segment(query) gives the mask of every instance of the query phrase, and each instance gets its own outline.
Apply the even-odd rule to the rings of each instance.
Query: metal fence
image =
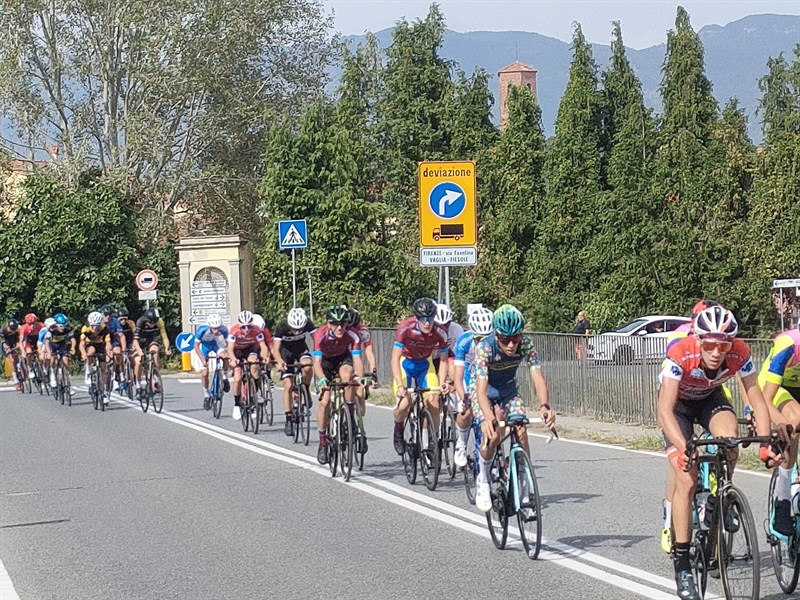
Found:
[[[652,426],[657,425],[656,405],[660,365],[665,353],[666,339],[649,337],[592,336],[588,337],[553,333],[530,333],[539,355],[550,395],[550,403],[559,413],[576,416],[585,416],[607,421],[625,422]],[[371,330],[380,381],[385,384],[392,381],[390,361],[395,330],[375,328]],[[759,369],[768,353],[773,341],[768,339],[747,339],[755,364]],[[517,373],[521,395],[530,407],[537,406],[524,362]],[[598,344],[616,344],[615,350],[627,346],[623,352],[609,352],[610,359],[598,360]],[[732,379],[728,386],[734,396],[734,403],[740,413],[742,409],[741,395],[737,384]],[[609,337],[618,338],[607,341]]]

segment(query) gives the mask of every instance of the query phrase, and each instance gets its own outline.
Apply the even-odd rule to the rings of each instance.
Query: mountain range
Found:
[[[723,26],[711,25],[703,27],[698,33],[704,47],[706,74],[713,84],[713,92],[722,107],[729,98],[736,97],[747,113],[749,135],[756,143],[762,139],[761,124],[756,111],[761,94],[757,82],[767,71],[767,59],[783,53],[787,60],[792,61],[795,44],[800,43],[800,16],[790,15],[761,14],[748,16]],[[491,32],[487,31],[461,32],[447,30],[440,53],[444,58],[452,60],[468,74],[480,66],[493,76],[490,86],[496,100],[498,96],[496,72],[517,59],[537,70],[538,97],[546,136],[552,135],[559,103],[567,84],[572,54],[569,42],[531,32],[517,31]],[[666,32],[665,43],[638,50],[627,47],[626,53],[642,84],[645,102],[657,112],[662,108],[659,92],[666,49]],[[594,58],[601,71],[606,67],[611,53],[610,44],[592,44]],[[382,49],[391,43],[391,29],[385,29],[375,34]],[[347,36],[343,39],[353,46],[362,41],[365,36]],[[334,66],[330,72],[334,86],[341,70]],[[611,26],[609,22],[609,42],[611,38]],[[624,41],[625,31],[623,21],[622,32]],[[496,120],[498,106],[494,106]]]

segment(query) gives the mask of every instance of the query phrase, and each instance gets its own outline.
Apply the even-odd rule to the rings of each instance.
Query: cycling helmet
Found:
[[[691,313],[693,318],[702,311],[706,309],[714,306],[718,306],[717,302],[713,300],[708,300],[704,299],[697,302],[693,308]]]
[[[475,335],[482,336],[490,335],[493,327],[493,312],[489,309],[482,307],[473,311],[468,318],[468,323],[470,331]]]
[[[48,329],[53,325],[55,324],[55,319],[53,318],[46,318],[44,322],[44,327]]]
[[[16,319],[12,318],[10,318],[7,322],[7,324],[8,328],[12,331],[16,331],[19,327],[19,323]]]
[[[738,332],[738,325],[733,313],[718,305],[706,309],[697,314],[693,323],[693,333],[697,336],[701,338],[708,336],[734,338]]]
[[[521,312],[515,307],[509,304],[504,304],[495,311],[492,320],[492,325],[496,333],[506,336],[512,336],[521,333],[525,323],[525,320]]]
[[[37,316],[33,313],[29,313],[25,315],[24,319],[24,323],[30,325],[34,324],[37,320]]]
[[[453,313],[449,307],[445,304],[441,303],[437,303],[437,308],[435,317],[434,322],[439,325],[445,325],[451,322],[453,318]]]
[[[220,314],[210,314],[207,319],[207,325],[211,328],[216,328],[222,326],[222,320]]]
[[[253,313],[247,310],[243,310],[238,314],[237,320],[240,325],[253,325]]]
[[[287,322],[290,328],[297,330],[303,329],[308,324],[308,318],[304,309],[300,307],[295,307],[290,310],[287,316]]]
[[[114,316],[116,311],[113,305],[111,304],[107,304],[103,306],[102,306],[100,310],[100,311],[105,317]]]
[[[356,327],[360,324],[361,321],[360,312],[353,308],[350,308],[349,311],[348,320],[351,326]]]
[[[412,307],[413,313],[417,318],[428,317],[435,317],[437,312],[437,304],[432,298],[420,298],[415,300]]]
[[[264,329],[265,325],[265,321],[261,315],[259,314],[253,314],[253,325],[261,329]]]
[[[102,312],[94,311],[88,314],[88,324],[91,326],[100,326],[103,322],[103,317]]]
[[[68,318],[62,313],[57,313],[54,317],[55,323],[60,326],[66,326],[68,323]]]
[[[123,306],[124,307],[120,307],[117,311],[117,316],[120,318],[129,318],[129,313],[127,309]]]
[[[145,311],[144,316],[147,322],[154,323],[158,321],[158,311],[154,308],[150,308]]]
[[[343,322],[348,322],[349,316],[349,312],[346,308],[341,305],[336,305],[330,307],[327,312],[326,318],[328,322],[334,322],[338,323]]]

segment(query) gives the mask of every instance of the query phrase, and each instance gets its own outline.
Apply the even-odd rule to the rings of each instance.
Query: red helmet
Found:
[[[717,301],[704,299],[697,302],[694,306],[692,310],[692,318],[694,318],[701,312],[708,308],[710,308],[718,305]]]
[[[24,319],[24,323],[30,325],[34,324],[37,320],[37,316],[33,313],[29,313],[25,315]]]

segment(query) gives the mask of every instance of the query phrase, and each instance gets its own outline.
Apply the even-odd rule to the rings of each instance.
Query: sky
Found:
[[[677,6],[681,5],[689,12],[693,28],[698,32],[703,26],[712,24],[723,25],[749,15],[766,13],[800,15],[800,0],[581,0],[439,0],[449,29],[461,32],[481,30],[500,31],[513,30],[534,32],[566,41],[572,39],[572,22],[580,22],[585,37],[591,42],[609,44],[611,37],[611,21],[620,20],[626,46],[639,49],[666,42],[666,31],[673,28]],[[329,13],[333,10],[335,29],[345,35],[379,31],[392,26],[401,18],[413,20],[427,15],[430,0],[324,0],[324,5]]]

